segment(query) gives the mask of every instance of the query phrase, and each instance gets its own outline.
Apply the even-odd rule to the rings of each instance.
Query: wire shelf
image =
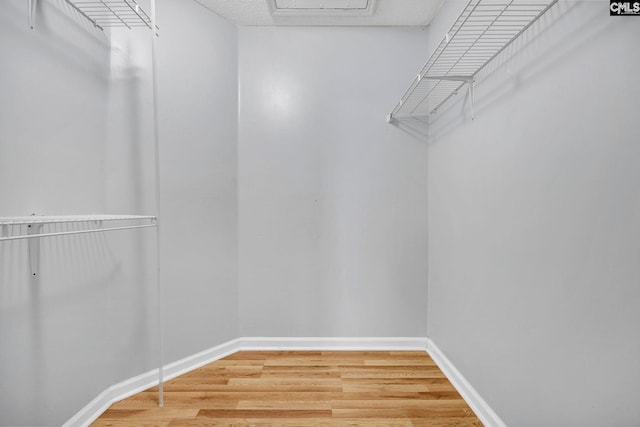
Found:
[[[433,113],[466,83],[470,85],[471,94],[473,98],[473,77],[555,4],[558,0],[470,0],[452,26],[418,74],[387,119],[418,117],[427,116]]]
[[[112,27],[124,27],[130,29],[136,27],[145,27],[152,29],[152,20],[148,14],[141,8],[135,0],[65,0],[66,3],[91,22],[95,26],[101,29]]]
[[[94,214],[90,215],[44,216],[39,215],[27,216],[5,217],[0,217],[0,226],[5,225],[22,225],[41,224],[64,223],[84,222],[103,221],[141,220],[155,220],[156,216],[128,215]]]
[[[157,216],[129,215],[109,215],[111,214],[97,215],[52,216],[32,216],[0,217],[0,227],[4,231],[4,226],[28,226],[28,234],[8,235],[0,234],[0,242],[27,239],[33,239],[42,237],[65,236],[109,231],[126,230],[144,228],[157,227]],[[65,231],[60,231],[42,232],[42,226],[49,224],[68,224],[75,223],[81,224],[94,223],[93,228],[88,228]],[[141,220],[147,220],[152,223],[139,225],[129,225],[105,228],[101,226],[102,221],[138,221]]]

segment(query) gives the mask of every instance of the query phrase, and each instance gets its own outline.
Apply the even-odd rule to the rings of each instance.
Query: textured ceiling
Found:
[[[195,0],[204,6],[239,25],[254,26],[293,25],[321,25],[334,26],[339,25],[349,26],[353,25],[372,26],[421,26],[428,25],[438,10],[443,0],[374,0],[372,14],[357,15],[346,12],[335,12],[330,13],[313,11],[308,11],[304,13],[286,14],[274,16],[271,11],[274,4],[268,0]]]

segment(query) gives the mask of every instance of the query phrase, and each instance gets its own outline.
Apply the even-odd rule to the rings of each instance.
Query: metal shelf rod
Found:
[[[7,225],[25,225],[42,224],[65,223],[90,222],[105,221],[123,221],[146,220],[156,220],[156,216],[128,215],[98,214],[94,214],[90,215],[79,215],[67,216],[63,215],[55,216],[45,216],[37,215],[13,217],[0,217],[0,226]]]
[[[93,233],[111,231],[134,229],[143,228],[157,227],[157,224],[148,224],[146,225],[128,226],[118,227],[104,228],[100,228],[84,230],[78,230],[66,232],[62,232],[44,233],[23,235],[4,237],[0,237],[0,242],[5,241],[46,237],[72,235]]]

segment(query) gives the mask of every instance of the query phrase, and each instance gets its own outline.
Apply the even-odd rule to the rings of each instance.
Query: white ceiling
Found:
[[[195,0],[204,6],[239,25],[250,26],[294,25],[361,26],[427,26],[439,9],[443,0],[366,0],[370,10],[360,11],[352,9],[342,10],[331,10],[301,9],[290,11],[274,10],[275,0]],[[279,4],[294,3],[295,1],[283,2]]]

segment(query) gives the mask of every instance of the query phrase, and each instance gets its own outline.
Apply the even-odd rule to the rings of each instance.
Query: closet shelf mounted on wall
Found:
[[[145,12],[135,0],[64,0],[69,6],[99,29],[114,27],[124,27],[130,29],[136,27],[146,27],[150,29],[155,27],[157,32],[158,28],[153,22],[153,19]],[[29,0],[30,27],[33,28],[34,16],[37,0]]]
[[[102,232],[157,227],[157,217],[153,216],[129,215],[95,215],[51,216],[30,216],[0,217],[0,242],[28,239],[29,251],[29,261],[32,277],[37,275],[39,260],[39,238],[47,237],[75,235]],[[128,221],[127,225],[112,227],[103,227],[103,221]],[[43,227],[52,224],[72,224],[63,229],[47,230],[43,231]],[[17,234],[8,233],[13,227],[19,230]],[[140,221],[150,221],[145,224],[128,225]],[[26,233],[22,230],[26,225]]]
[[[27,239],[33,238],[80,234],[141,228],[156,227],[156,216],[128,215],[106,215],[84,215],[62,216],[34,216],[0,217],[0,227],[9,226],[21,226],[25,225],[29,227],[28,233],[8,236],[4,236],[4,230],[0,237],[0,241]],[[40,232],[42,226],[49,224],[68,224],[70,223],[93,224],[95,228],[85,228],[76,230],[60,231],[44,233]],[[105,221],[151,221],[147,224],[131,225],[103,228],[101,224]]]
[[[471,115],[473,119],[474,87],[475,76],[490,62],[554,5],[559,0],[470,0],[456,20],[410,85],[387,118],[388,123],[395,119],[424,117],[434,113],[440,106],[461,89],[464,84],[468,84],[471,107]]]
[[[124,27],[128,28],[139,27],[146,27],[150,29],[153,27],[152,21],[148,14],[137,4],[135,0],[64,0],[68,4],[90,21],[97,27],[102,29],[108,27]]]

